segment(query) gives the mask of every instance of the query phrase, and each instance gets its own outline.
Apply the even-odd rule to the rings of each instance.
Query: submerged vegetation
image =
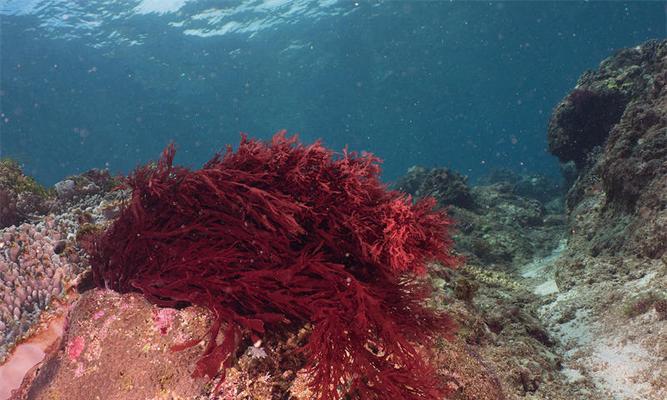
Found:
[[[305,146],[281,132],[269,143],[243,138],[237,151],[216,156],[196,172],[173,164],[174,146],[167,148],[158,163],[139,168],[126,180],[133,193],[131,201],[108,230],[95,238],[90,250],[93,275],[97,284],[122,292],[139,291],[156,305],[176,307],[192,303],[209,309],[213,316],[208,342],[194,375],[213,377],[231,366],[242,340],[258,341],[268,332],[294,332],[306,326],[312,327],[306,343],[297,351],[305,356],[305,367],[312,372],[311,387],[321,400],[333,400],[345,393],[365,399],[440,399],[445,391],[415,344],[425,345],[450,332],[454,326],[447,316],[426,307],[425,301],[433,289],[421,276],[426,273],[426,261],[437,261],[450,267],[458,260],[450,254],[449,220],[443,212],[435,209],[433,199],[423,199],[414,204],[409,196],[386,189],[379,179],[379,161],[371,155],[344,152],[338,156],[320,144]],[[195,345],[198,340],[174,347],[185,348]],[[222,327],[222,342],[217,338]]]
[[[18,162],[10,158],[0,159],[0,187],[7,188],[11,188],[17,193],[30,193],[42,197],[48,197],[53,195],[53,192],[36,182],[34,178],[30,176],[24,175]]]
[[[30,215],[44,213],[49,209],[48,201],[54,197],[54,191],[47,189],[38,183],[31,177],[24,174],[18,162],[12,159],[4,158],[0,160],[0,228],[19,224],[28,219]]]

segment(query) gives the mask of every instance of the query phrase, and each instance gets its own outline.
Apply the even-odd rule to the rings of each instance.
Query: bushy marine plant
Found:
[[[342,393],[363,399],[441,399],[444,393],[430,365],[413,343],[428,345],[436,336],[450,334],[454,323],[445,315],[437,313],[424,304],[432,289],[423,278],[429,261],[438,261],[451,267],[457,259],[450,254],[449,220],[430,198],[413,203],[410,197],[388,189],[379,181],[379,160],[370,154],[335,153],[318,143],[306,146],[281,131],[268,143],[243,137],[238,150],[216,155],[198,171],[172,165],[176,149],[170,144],[158,162],[137,168],[125,181],[132,190],[132,198],[111,227],[93,239],[90,251],[94,282],[121,292],[138,291],[156,305],[172,307],[193,304],[208,308],[214,316],[203,355],[197,363],[194,375],[213,377],[230,366],[242,337],[258,340],[265,332],[299,328],[309,323],[313,328],[306,344],[301,349],[312,377],[311,386],[320,400],[340,399]],[[173,347],[179,349],[197,344],[199,340]]]

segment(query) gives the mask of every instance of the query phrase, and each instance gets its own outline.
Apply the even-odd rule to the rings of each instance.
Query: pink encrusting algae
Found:
[[[173,323],[174,319],[176,315],[176,310],[169,308],[160,308],[162,309],[155,310],[153,316],[153,320],[156,328],[162,335],[166,334]]]
[[[85,339],[81,336],[76,336],[68,343],[67,348],[67,355],[71,361],[76,361],[79,357],[83,351],[85,346]]]

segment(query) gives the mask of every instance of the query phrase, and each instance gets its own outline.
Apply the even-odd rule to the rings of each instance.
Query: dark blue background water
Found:
[[[1,153],[21,160],[27,172],[48,184],[90,168],[107,166],[122,173],[156,156],[171,139],[179,145],[178,162],[198,166],[226,143],[237,143],[239,131],[266,138],[281,128],[300,133],[304,142],[322,138],[329,147],[372,151],[384,159],[385,178],[393,179],[415,164],[453,167],[475,178],[498,166],[557,175],[557,163],[546,151],[546,124],[553,106],[573,87],[578,76],[618,49],[665,36],[665,3],[574,2],[532,3],[367,2],[305,3],[303,9],[289,12],[290,4],[250,2],[249,7],[205,26],[197,15],[222,3],[214,1],[188,2],[175,13],[132,13],[139,1],[23,1],[37,7],[23,11],[18,1],[1,1]],[[187,29],[228,29],[229,33],[204,37],[185,34]],[[261,18],[272,23],[271,27],[253,30],[252,20]],[[232,31],[240,26],[247,26],[246,32]],[[228,2],[231,8],[242,2]]]

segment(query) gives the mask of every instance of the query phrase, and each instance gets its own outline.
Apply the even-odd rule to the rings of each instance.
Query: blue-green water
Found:
[[[136,165],[155,158],[168,142],[174,140],[180,150],[176,161],[196,167],[227,143],[237,143],[239,131],[266,138],[279,129],[297,132],[306,143],[321,137],[329,147],[371,151],[384,159],[385,178],[392,180],[415,164],[452,167],[474,178],[498,167],[557,175],[559,165],[546,151],[546,125],[553,106],[574,86],[578,76],[621,47],[634,46],[648,39],[665,37],[666,2],[528,2],[324,1],[99,0],[0,0],[1,32],[0,112],[0,155],[19,159],[27,172],[47,184],[90,168],[107,166],[114,172],[127,172]]]

